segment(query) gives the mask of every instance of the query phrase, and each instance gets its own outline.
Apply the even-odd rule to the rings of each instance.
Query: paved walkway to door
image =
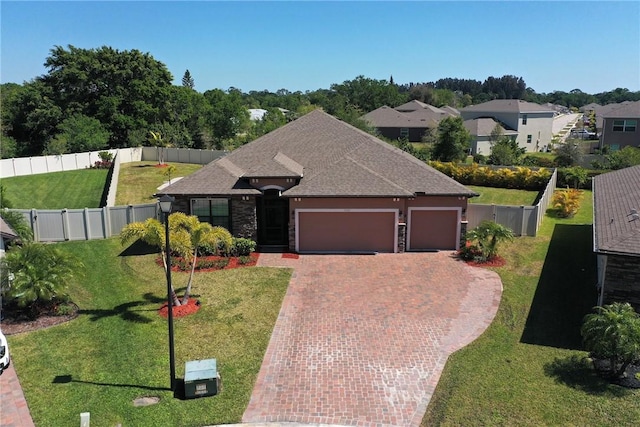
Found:
[[[500,301],[502,285],[498,275],[486,269],[470,267],[454,258],[451,252],[364,255],[303,255],[297,260],[283,259],[281,254],[260,254],[259,266],[286,266],[295,268],[248,407],[243,416],[243,423],[285,422],[357,426],[419,426],[448,356],[475,339],[488,327],[495,315]]]

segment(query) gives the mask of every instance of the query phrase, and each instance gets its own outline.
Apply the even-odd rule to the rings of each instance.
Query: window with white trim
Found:
[[[214,226],[221,226],[230,231],[230,203],[229,199],[223,198],[195,198],[191,200],[191,214],[197,216],[200,221],[209,223]]]
[[[532,135],[528,134],[530,135],[527,135],[527,143],[532,143]]]
[[[616,132],[635,132],[637,128],[637,120],[614,120],[613,123],[613,131]]]
[[[527,123],[528,118],[527,114],[523,114],[522,117],[522,125],[526,125]]]

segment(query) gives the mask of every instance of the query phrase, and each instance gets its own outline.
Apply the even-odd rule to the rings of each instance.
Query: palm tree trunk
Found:
[[[192,282],[197,261],[198,252],[197,247],[195,248],[192,263],[190,274],[187,286],[182,300],[182,304],[187,304],[191,292]]]

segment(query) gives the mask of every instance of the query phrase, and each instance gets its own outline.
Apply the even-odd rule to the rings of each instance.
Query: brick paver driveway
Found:
[[[502,287],[498,274],[484,269],[471,267],[454,259],[451,252],[364,255],[303,255],[297,260],[285,260],[278,254],[261,254],[260,265],[293,266],[295,270],[274,330],[248,407],[243,416],[244,423],[277,422],[317,423],[361,426],[419,426],[448,356],[480,335],[492,321],[498,308]]]

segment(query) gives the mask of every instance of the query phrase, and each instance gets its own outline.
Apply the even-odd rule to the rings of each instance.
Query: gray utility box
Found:
[[[217,364],[216,359],[206,359],[204,360],[189,361],[185,363],[185,376],[184,380],[185,390],[185,398],[193,398],[218,395],[220,383],[220,377],[217,370]]]

